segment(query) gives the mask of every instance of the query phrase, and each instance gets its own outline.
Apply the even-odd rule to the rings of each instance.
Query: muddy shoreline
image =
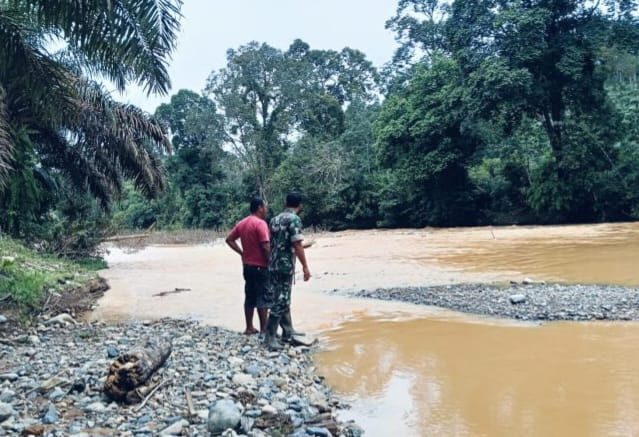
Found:
[[[442,286],[396,288],[380,288],[373,290],[362,290],[348,295],[355,297],[404,302],[420,305],[433,306],[477,315],[526,321],[585,321],[602,320],[635,321],[639,320],[639,288],[610,285],[545,283],[473,283]]]

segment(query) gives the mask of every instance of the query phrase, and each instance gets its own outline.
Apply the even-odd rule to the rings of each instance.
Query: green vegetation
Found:
[[[141,0],[90,1],[79,8],[75,3],[47,0],[38,1],[6,0],[0,3],[0,195],[0,231],[48,248],[55,253],[74,256],[91,250],[104,232],[103,226],[109,221],[105,214],[122,190],[124,181],[129,180],[146,195],[154,197],[166,188],[165,174],[157,155],[158,151],[166,152],[171,149],[164,125],[138,108],[114,101],[100,80],[108,79],[121,91],[131,82],[144,85],[149,92],[166,93],[170,85],[167,63],[178,33],[180,0],[161,1]]]
[[[248,199],[263,195],[277,211],[287,190],[305,193],[304,224],[328,229],[620,221],[639,219],[639,52],[639,5],[622,0],[591,3],[584,0],[398,0],[396,13],[386,24],[401,43],[392,61],[380,72],[357,49],[319,50],[298,39],[283,51],[264,42],[252,42],[228,50],[226,66],[210,73],[203,94],[180,89],[152,115],[116,102],[91,78],[97,74],[110,78],[120,89],[131,80],[159,93],[167,91],[166,59],[176,41],[179,2],[117,0],[79,9],[56,1],[37,2],[37,7],[15,0],[0,3],[0,45],[0,230],[47,252],[74,258],[91,254],[104,235],[126,229],[224,229],[246,213]],[[59,53],[45,50],[51,38],[67,43]],[[114,32],[123,38],[103,38]]]
[[[150,202],[130,191],[118,207],[119,226],[144,227],[154,222],[161,228],[228,226],[245,212],[250,196],[263,195],[277,208],[285,192],[294,188],[306,194],[304,223],[331,229],[351,228],[595,222],[639,219],[639,163],[637,77],[639,71],[637,7],[633,2],[613,1],[595,5],[585,1],[470,1],[399,0],[396,15],[386,23],[401,43],[393,60],[381,75],[357,50],[314,50],[298,39],[284,52],[257,41],[228,51],[227,67],[211,73],[204,96],[183,89],[155,113],[170,126],[179,149],[174,156],[163,158],[168,169],[170,189],[160,203]]]
[[[47,292],[62,292],[67,289],[77,287],[96,275],[90,271],[105,267],[102,262],[87,260],[80,264],[54,257],[40,254],[9,238],[0,236],[0,303],[4,306],[13,306],[25,313],[38,308]]]

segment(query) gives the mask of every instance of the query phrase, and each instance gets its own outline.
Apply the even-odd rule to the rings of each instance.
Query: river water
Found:
[[[314,276],[308,283],[296,282],[293,299],[293,314],[295,326],[320,337],[322,350],[315,358],[321,372],[333,388],[354,406],[341,413],[342,418],[353,418],[366,429],[366,436],[639,436],[639,323],[564,323],[526,324],[469,316],[435,308],[348,298],[339,291],[385,287],[451,284],[465,282],[520,280],[527,277],[536,280],[639,285],[639,223],[587,226],[525,227],[359,231],[315,235],[316,244],[306,252]],[[188,246],[154,246],[132,254],[113,248],[107,259],[111,268],[102,272],[112,286],[92,316],[101,320],[142,319],[167,316],[188,317],[233,329],[241,329],[241,267],[239,258],[220,242],[212,245]],[[161,296],[156,295],[182,287],[189,291]]]

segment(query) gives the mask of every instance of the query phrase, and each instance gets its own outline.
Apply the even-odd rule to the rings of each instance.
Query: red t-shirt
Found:
[[[242,258],[243,264],[248,265],[264,267],[268,267],[268,260],[264,260],[261,243],[269,242],[270,238],[268,226],[265,221],[253,215],[250,215],[238,222],[227,237],[231,240],[235,240],[240,239],[243,252]]]

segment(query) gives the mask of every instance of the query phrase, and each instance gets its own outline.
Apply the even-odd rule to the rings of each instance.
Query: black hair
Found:
[[[291,192],[287,194],[286,199],[286,207],[290,207],[294,208],[299,207],[302,202],[302,195],[298,192]]]
[[[264,199],[258,197],[251,199],[250,206],[250,211],[252,214],[258,211],[259,208],[265,203]]]

